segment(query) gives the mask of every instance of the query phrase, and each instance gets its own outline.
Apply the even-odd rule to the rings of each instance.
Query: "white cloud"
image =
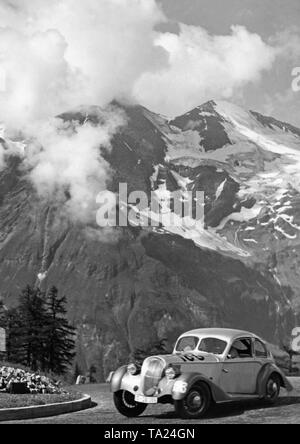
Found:
[[[78,105],[89,104],[103,105],[115,98],[129,96],[136,81],[143,72],[154,70],[166,62],[166,53],[154,44],[156,34],[154,30],[155,25],[164,19],[154,0],[69,0],[32,0],[25,2],[21,0],[10,0],[0,6],[0,64],[7,72],[7,91],[1,94],[0,109],[0,117],[16,124],[21,124],[30,120],[54,115]]]
[[[125,122],[123,114],[118,110],[111,108],[98,114],[102,122],[100,126],[87,121],[83,126],[74,122],[64,122],[60,119],[49,120],[43,124],[33,125],[27,128],[28,136],[35,136],[28,145],[25,152],[25,167],[29,169],[31,178],[41,196],[64,204],[70,216],[74,219],[82,221],[89,221],[93,210],[95,210],[95,197],[100,191],[106,189],[106,180],[110,173],[110,167],[101,155],[100,147],[109,149],[111,137]]]
[[[277,33],[270,38],[270,43],[278,48],[280,53],[280,56],[286,59],[293,61],[299,61],[300,53],[300,33],[299,28],[295,27],[291,27]]]
[[[156,40],[156,44],[166,50],[169,55],[169,66],[156,73],[145,73],[137,83],[135,89],[136,95],[141,102],[154,110],[167,114],[176,115],[184,112],[200,104],[204,101],[214,98],[224,98],[229,99],[238,94],[240,89],[251,82],[259,81],[262,73],[271,68],[276,57],[278,50],[264,42],[259,35],[248,32],[244,27],[233,26],[231,35],[225,36],[211,36],[203,28],[181,25],[179,35],[167,34],[162,35]]]

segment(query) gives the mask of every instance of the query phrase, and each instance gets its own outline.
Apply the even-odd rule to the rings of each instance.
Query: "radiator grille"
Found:
[[[144,395],[149,396],[154,396],[157,389],[159,383],[162,378],[162,375],[164,370],[165,364],[163,360],[159,358],[150,358],[145,361],[143,367],[142,371],[143,381],[143,391]]]

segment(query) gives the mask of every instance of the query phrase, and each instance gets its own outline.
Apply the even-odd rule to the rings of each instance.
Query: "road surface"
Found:
[[[148,408],[142,417],[132,420],[125,419],[117,413],[112,402],[112,398],[107,385],[100,385],[82,386],[81,390],[86,393],[91,395],[96,406],[86,411],[46,419],[12,422],[10,423],[45,424],[145,424],[162,425],[189,424],[189,421],[184,421],[177,418],[174,413],[172,406],[152,406]],[[300,424],[300,378],[292,378],[291,381],[295,388],[294,392],[288,394],[284,392],[277,406],[267,407],[259,402],[249,402],[241,404],[229,404],[215,407],[204,420],[198,421],[199,424]]]

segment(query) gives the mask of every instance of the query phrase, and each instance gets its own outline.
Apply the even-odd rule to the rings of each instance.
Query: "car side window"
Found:
[[[235,341],[232,346],[229,353],[229,359],[243,359],[252,358],[253,356],[252,347],[252,343],[251,339],[246,338],[244,339],[240,339]]]
[[[268,356],[268,351],[266,347],[261,341],[257,340],[255,340],[254,344],[254,348],[255,356],[259,358],[267,358]]]

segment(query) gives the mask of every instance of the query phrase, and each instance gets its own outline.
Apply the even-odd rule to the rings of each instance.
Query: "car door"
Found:
[[[233,343],[230,352],[225,361],[222,370],[220,382],[220,386],[223,391],[229,394],[252,395],[256,394],[257,390],[257,378],[263,364],[255,358],[253,354],[253,342],[251,338],[240,338]]]

